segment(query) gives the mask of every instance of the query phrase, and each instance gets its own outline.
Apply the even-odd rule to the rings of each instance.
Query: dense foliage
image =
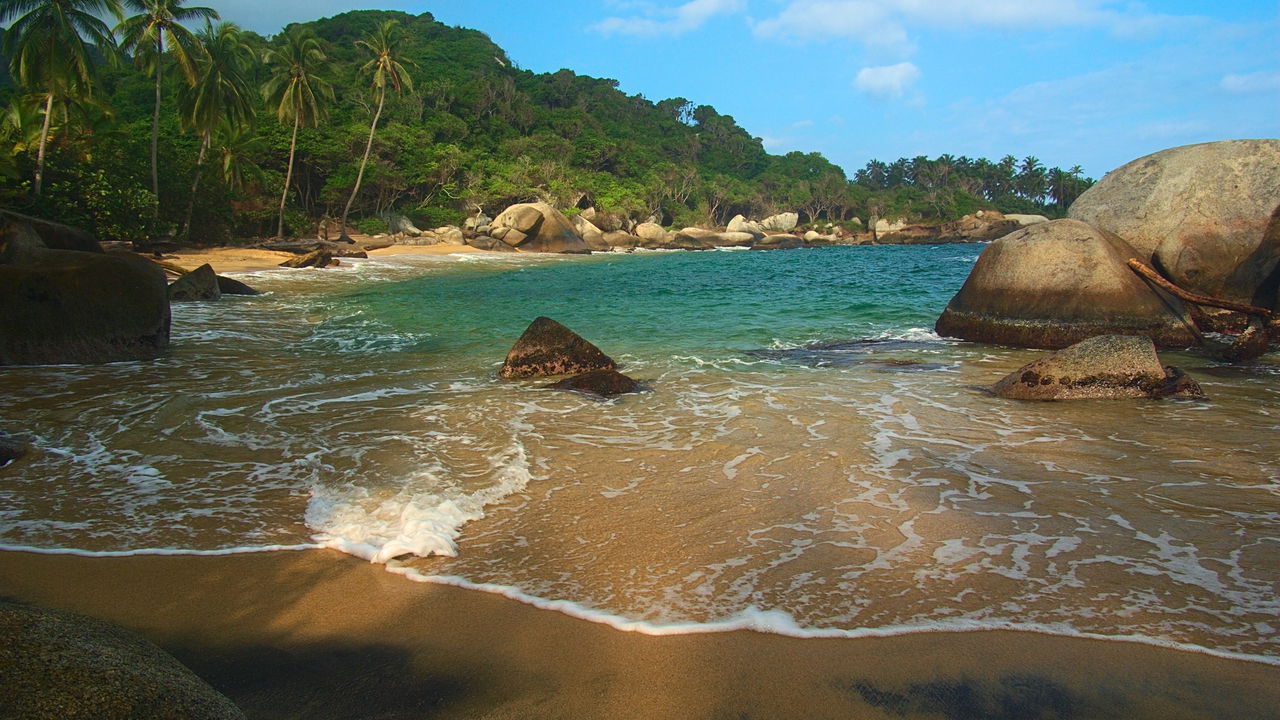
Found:
[[[138,35],[142,19],[123,17],[128,9],[170,12],[173,17],[199,17],[180,0],[117,3],[89,0],[28,0],[24,6],[78,5],[115,14],[134,56],[121,59],[95,35],[57,42],[97,43],[93,76],[78,68],[32,73],[16,63],[0,91],[0,202],[89,227],[108,240],[178,234],[199,241],[313,232],[319,220],[346,215],[360,228],[377,228],[375,219],[399,211],[426,227],[458,222],[481,209],[492,214],[515,202],[540,200],[564,209],[595,207],[615,225],[652,218],[674,225],[723,225],[737,213],[757,218],[792,209],[811,222],[839,222],[873,215],[944,221],[983,208],[1057,215],[1092,182],[1073,170],[1045,169],[1035,157],[992,161],[945,156],[869,163],[852,177],[817,153],[770,154],[731,117],[679,97],[655,102],[619,91],[617,82],[563,71],[539,74],[520,69],[480,31],[443,26],[428,15],[363,10],[289,28],[271,39],[230,26],[207,26],[198,32]],[[17,22],[5,40],[9,58],[24,47]],[[14,2],[0,4],[0,21],[15,19]],[[43,187],[32,186],[42,161]]]

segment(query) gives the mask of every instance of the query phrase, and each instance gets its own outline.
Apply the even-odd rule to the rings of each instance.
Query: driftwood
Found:
[[[1272,311],[1268,309],[1192,293],[1177,286],[1140,261],[1135,258],[1130,258],[1127,262],[1128,266],[1141,276],[1149,280],[1162,289],[1186,302],[1204,306],[1215,307],[1262,317],[1268,318],[1272,315]]]

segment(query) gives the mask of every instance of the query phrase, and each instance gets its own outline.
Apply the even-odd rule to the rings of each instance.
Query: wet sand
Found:
[[[80,612],[123,624],[160,644],[236,702],[250,718],[1020,718],[1262,718],[1280,715],[1280,667],[1132,643],[1068,638],[1013,632],[928,633],[867,639],[798,639],[747,631],[662,637],[626,633],[482,592],[414,582],[337,552],[318,550],[226,556],[88,558],[0,551],[0,596]]]
[[[207,262],[218,273],[250,272],[275,269],[283,262],[294,255],[290,253],[250,248],[221,247],[217,248],[189,248],[166,254],[163,260],[191,271]],[[370,257],[380,257],[400,255],[446,255],[450,254],[484,252],[475,248],[464,245],[442,244],[427,246],[396,245],[367,252]]]

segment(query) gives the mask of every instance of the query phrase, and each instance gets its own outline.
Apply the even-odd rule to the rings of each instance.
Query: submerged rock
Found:
[[[4,467],[10,463],[23,458],[29,451],[29,447],[25,444],[20,442],[15,439],[0,433],[0,467]]]
[[[1098,334],[1142,334],[1151,337],[1160,347],[1189,347],[1201,341],[1181,302],[1152,288],[1125,264],[1135,253],[1121,238],[1074,220],[1058,220],[1026,227],[992,243],[983,252],[960,291],[954,296],[935,325],[938,334],[978,342],[1038,348],[1060,349]]]
[[[1178,397],[1199,398],[1205,397],[1197,383],[1176,368],[1161,365],[1151,338],[1140,336],[1106,335],[1088,339],[1028,364],[996,383],[992,390],[998,397],[1027,400],[1108,399]]]
[[[510,350],[500,372],[500,377],[511,378],[575,374],[598,370],[614,370],[617,364],[598,348],[558,322],[546,317],[538,317],[530,325]]]
[[[143,638],[112,623],[72,613],[0,602],[0,716],[36,720],[243,720],[244,714],[230,701],[164,651]]]
[[[221,292],[219,279],[210,264],[207,263],[182,276],[169,285],[168,291],[170,302],[216,301],[221,298]]]
[[[550,389],[574,391],[607,398],[629,393],[634,393],[642,390],[641,385],[633,379],[615,370],[603,369],[583,373],[549,385]]]

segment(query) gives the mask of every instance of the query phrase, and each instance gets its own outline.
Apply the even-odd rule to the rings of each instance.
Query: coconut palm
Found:
[[[400,26],[396,20],[386,20],[366,39],[356,41],[356,45],[365,49],[373,56],[361,69],[361,73],[371,74],[373,87],[378,91],[378,101],[371,125],[368,138],[354,187],[344,209],[340,226],[342,239],[347,240],[346,228],[349,212],[359,191],[379,119],[384,106],[387,84],[391,84],[398,93],[403,87],[412,90],[412,80],[404,65],[415,65],[399,54]]]
[[[155,75],[155,99],[150,150],[152,190],[157,199],[153,209],[153,221],[158,220],[158,153],[159,125],[162,91],[162,67],[168,40],[168,54],[172,55],[189,83],[194,81],[195,71],[192,48],[197,44],[194,34],[183,26],[182,22],[200,19],[215,20],[219,17],[217,11],[207,7],[183,7],[185,0],[125,0],[126,5],[137,14],[122,21],[116,29],[122,36],[122,48],[135,54],[135,58]]]
[[[4,34],[3,51],[10,59],[10,75],[24,89],[42,95],[44,107],[32,193],[37,196],[41,194],[47,145],[55,100],[70,95],[88,95],[92,93],[96,65],[89,46],[108,56],[114,51],[114,39],[109,28],[98,16],[107,14],[122,18],[119,0],[4,0],[0,5],[0,24],[14,21]]]
[[[328,61],[318,38],[312,32],[295,30],[286,34],[284,42],[280,47],[269,49],[264,55],[264,60],[269,66],[269,77],[262,89],[263,96],[269,106],[275,108],[278,120],[283,123],[292,121],[293,127],[286,177],[280,203],[277,237],[283,237],[284,213],[295,160],[298,131],[301,127],[318,124],[326,114],[322,100],[333,100],[333,88],[324,76],[328,73]]]
[[[192,213],[206,155],[212,143],[214,133],[221,125],[244,126],[251,124],[254,117],[254,97],[244,72],[253,54],[251,47],[247,44],[239,27],[231,23],[222,23],[215,27],[207,22],[205,28],[197,35],[198,43],[194,60],[195,80],[192,85],[181,87],[178,95],[182,124],[200,135],[200,143],[186,216],[181,236],[189,236]]]

